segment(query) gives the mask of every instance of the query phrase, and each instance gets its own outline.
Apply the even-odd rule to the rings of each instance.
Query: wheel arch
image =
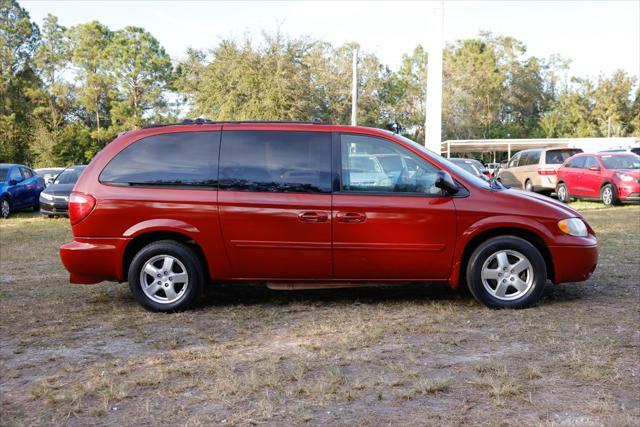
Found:
[[[460,261],[459,271],[457,272],[459,285],[466,285],[466,271],[468,263],[474,250],[485,241],[493,237],[506,236],[512,236],[521,238],[532,244],[541,254],[545,262],[547,269],[547,278],[551,280],[555,277],[555,269],[551,253],[543,238],[532,230],[515,226],[499,226],[501,227],[490,228],[482,231],[475,235],[466,243]]]
[[[203,250],[196,240],[187,234],[171,230],[154,230],[146,232],[142,232],[129,241],[123,252],[122,261],[122,270],[124,279],[128,276],[128,271],[132,260],[136,253],[149,244],[157,241],[166,240],[173,240],[185,244],[193,250],[201,261],[206,277],[209,277],[209,271],[206,257]]]

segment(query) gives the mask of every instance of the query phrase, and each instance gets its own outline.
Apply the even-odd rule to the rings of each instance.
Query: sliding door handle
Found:
[[[366,214],[362,213],[354,212],[340,212],[336,214],[336,221],[343,223],[361,223],[365,222],[366,218]]]
[[[323,212],[316,212],[310,211],[312,212],[303,212],[298,215],[298,219],[302,222],[310,222],[315,223],[326,222],[328,219],[328,214]]]

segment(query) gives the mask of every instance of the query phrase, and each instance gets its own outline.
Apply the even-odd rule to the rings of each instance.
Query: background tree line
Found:
[[[50,14],[39,28],[15,0],[0,0],[0,162],[25,162],[37,166],[86,163],[120,132],[152,122],[170,122],[184,116],[203,116],[216,120],[308,120],[315,118],[334,123],[349,124],[351,104],[351,62],[354,43],[339,46],[305,37],[290,38],[278,32],[265,34],[260,41],[226,39],[209,51],[188,50],[184,60],[173,62],[155,37],[140,27],[129,27],[115,31],[96,21],[65,28]],[[640,93],[637,78],[620,71],[595,81],[585,78],[565,78],[568,62],[557,57],[539,58],[527,54],[525,45],[514,38],[483,33],[476,38],[461,40],[446,46],[444,54],[443,139],[611,136],[640,135]],[[427,53],[419,46],[403,56],[400,69],[393,71],[372,53],[359,53],[359,124],[387,128],[399,123],[405,135],[423,143]]]

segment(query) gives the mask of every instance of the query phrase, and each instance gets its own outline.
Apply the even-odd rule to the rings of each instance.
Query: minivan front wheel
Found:
[[[535,304],[542,296],[546,281],[547,273],[545,261],[537,248],[527,241],[521,238],[513,236],[503,236],[489,239],[477,247],[471,256],[467,265],[467,281],[470,291],[477,300],[490,307],[499,308],[524,308]]]
[[[132,293],[138,302],[146,308],[155,311],[168,312],[179,311],[189,308],[201,294],[204,282],[204,271],[201,261],[191,248],[186,245],[175,241],[166,240],[152,243],[144,247],[136,254],[131,263],[128,274],[129,285]]]
[[[618,202],[616,195],[616,191],[612,184],[607,184],[601,188],[601,200],[605,206],[609,207],[617,204]]]

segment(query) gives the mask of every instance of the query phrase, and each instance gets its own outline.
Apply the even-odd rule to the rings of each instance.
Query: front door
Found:
[[[341,134],[340,139],[340,187],[333,197],[333,243],[334,277],[339,280],[443,280],[449,277],[456,230],[456,213],[451,197],[445,197],[434,185],[438,169],[409,150],[392,141],[380,138],[353,134]]]
[[[311,280],[330,279],[332,275],[331,242],[331,132],[262,131],[258,130],[224,130],[220,154],[218,202],[221,226],[227,252],[235,279],[292,279]]]
[[[603,180],[602,177],[601,166],[595,156],[587,156],[584,167],[581,180],[582,194],[589,197],[600,197],[600,187]]]

